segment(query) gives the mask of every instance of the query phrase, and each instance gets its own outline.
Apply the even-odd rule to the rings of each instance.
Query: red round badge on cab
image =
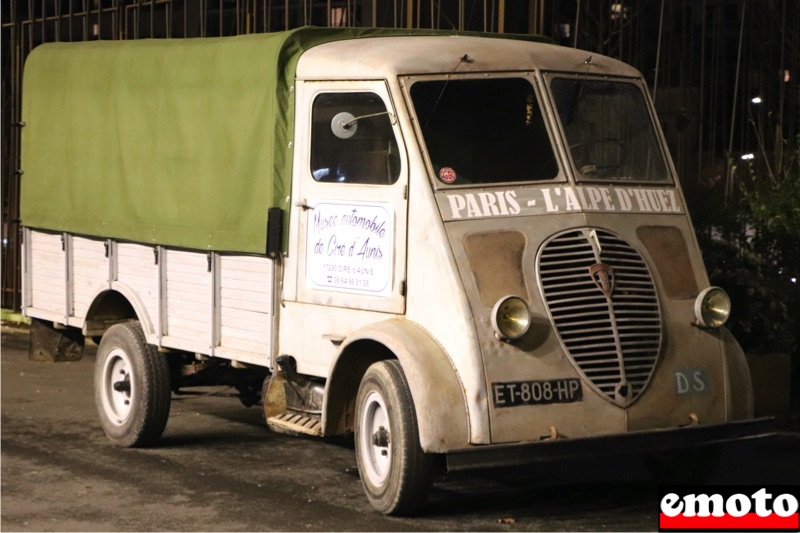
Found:
[[[442,181],[449,184],[454,182],[457,177],[456,172],[452,168],[448,167],[442,167],[439,172],[439,176]]]

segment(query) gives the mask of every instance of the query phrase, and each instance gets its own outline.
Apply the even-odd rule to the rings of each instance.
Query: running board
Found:
[[[267,424],[270,430],[274,432],[292,435],[302,435],[322,436],[322,430],[321,421],[317,418],[311,417],[296,413],[289,412],[285,412],[279,415],[271,417],[267,419]]]

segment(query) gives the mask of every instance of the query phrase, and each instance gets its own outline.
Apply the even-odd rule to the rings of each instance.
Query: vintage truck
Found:
[[[321,436],[353,436],[364,491],[377,511],[390,514],[412,513],[421,507],[438,472],[640,451],[656,475],[688,478],[710,470],[717,444],[769,434],[768,421],[753,418],[751,379],[744,354],[724,325],[731,307],[723,289],[710,286],[679,183],[642,76],[622,62],[529,37],[415,30],[301,28],[287,32],[225,38],[46,44],[32,51],[24,73],[21,212],[24,236],[24,314],[33,318],[30,357],[42,360],[78,359],[86,337],[98,342],[94,393],[102,426],[113,444],[128,447],[151,445],[160,438],[169,417],[171,395],[193,386],[234,385],[244,405],[262,405],[272,431]]]

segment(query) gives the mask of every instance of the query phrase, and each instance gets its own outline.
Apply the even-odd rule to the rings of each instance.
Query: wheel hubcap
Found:
[[[365,401],[364,408],[360,422],[361,431],[359,442],[360,451],[363,459],[363,473],[373,486],[381,486],[386,482],[391,466],[391,435],[389,429],[388,413],[383,399],[379,393],[372,391],[368,395]]]
[[[374,446],[382,448],[387,448],[389,443],[389,434],[387,430],[382,426],[372,435],[372,442]]]
[[[131,375],[132,367],[129,357],[123,350],[116,348],[110,352],[106,359],[103,370],[102,387],[102,404],[108,419],[113,423],[119,425],[123,424],[129,416],[132,409],[132,403],[135,392]]]

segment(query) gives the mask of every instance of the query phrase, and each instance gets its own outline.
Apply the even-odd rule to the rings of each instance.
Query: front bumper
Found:
[[[447,471],[453,471],[514,466],[561,460],[566,460],[634,453],[647,453],[722,444],[770,437],[777,434],[774,417],[709,425],[699,425],[676,428],[649,430],[630,433],[572,439],[560,438],[535,442],[479,446],[448,452],[446,456]]]

